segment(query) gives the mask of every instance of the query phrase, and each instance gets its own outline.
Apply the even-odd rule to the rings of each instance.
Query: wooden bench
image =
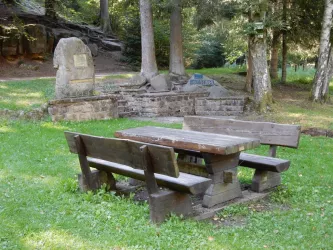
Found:
[[[104,183],[111,189],[115,189],[115,179],[111,173],[115,173],[147,182],[146,183],[149,196],[150,212],[151,221],[157,223],[162,222],[169,213],[187,215],[192,212],[191,200],[189,194],[197,195],[204,192],[210,186],[211,180],[207,178],[201,177],[179,172],[173,148],[149,144],[128,140],[99,137],[88,135],[69,132],[65,132],[65,136],[71,153],[78,154],[82,174],[78,176],[81,190],[85,191],[99,189]],[[171,189],[172,190],[159,190],[158,185]],[[92,172],[90,167],[98,169]]]
[[[189,130],[245,137],[256,138],[260,139],[260,143],[264,145],[269,145],[268,157],[253,154],[241,153],[239,159],[239,166],[254,168],[255,172],[252,181],[251,189],[256,192],[261,192],[267,189],[277,186],[281,184],[281,172],[285,171],[290,167],[290,160],[281,159],[277,158],[277,147],[280,146],[294,148],[298,148],[300,136],[301,127],[296,125],[290,125],[265,122],[239,121],[240,120],[225,119],[210,117],[189,116],[184,117],[183,130]]]

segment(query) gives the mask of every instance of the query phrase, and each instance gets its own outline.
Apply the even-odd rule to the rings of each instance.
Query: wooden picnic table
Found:
[[[181,171],[186,171],[189,173],[208,177],[212,180],[212,184],[206,191],[203,200],[203,207],[211,207],[217,204],[242,196],[240,184],[237,178],[237,169],[240,152],[257,147],[261,144],[259,139],[225,135],[193,131],[185,131],[183,130],[148,126],[118,131],[114,134],[117,138],[129,139],[142,142],[172,147],[179,153],[178,162]],[[199,156],[203,158],[205,163],[193,163],[185,162],[184,155],[193,156]]]

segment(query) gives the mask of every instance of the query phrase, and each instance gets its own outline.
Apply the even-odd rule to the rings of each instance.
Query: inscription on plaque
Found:
[[[205,75],[199,74],[194,74],[192,78],[189,80],[189,84],[192,85],[196,85],[209,86],[213,86],[215,85],[215,81],[204,76]]]
[[[84,67],[88,67],[86,54],[77,54],[75,55],[74,56],[74,66],[77,68]]]

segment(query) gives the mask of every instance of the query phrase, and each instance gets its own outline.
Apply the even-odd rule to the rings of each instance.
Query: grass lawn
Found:
[[[21,110],[28,111],[39,107],[50,99],[54,98],[55,93],[54,87],[55,79],[36,79],[38,80],[15,81],[0,81],[0,109]]]
[[[173,216],[160,226],[152,225],[149,221],[149,204],[139,204],[128,198],[116,196],[101,190],[96,194],[79,192],[76,175],[80,170],[77,156],[69,153],[63,132],[67,130],[110,137],[118,130],[149,125],[181,128],[181,124],[160,124],[149,122],[141,122],[125,119],[83,122],[66,122],[52,123],[48,119],[37,122],[0,118],[0,248],[5,249],[239,249],[333,249],[333,163],[333,140],[329,138],[302,136],[298,150],[283,148],[278,149],[278,157],[292,160],[292,164],[289,170],[283,173],[283,186],[272,193],[268,199],[253,203],[231,206],[219,213],[215,220],[198,222]],[[287,86],[275,86],[276,98],[275,113],[265,115],[265,119],[333,129],[332,105],[311,104],[305,100],[308,90],[291,81]],[[0,82],[0,109],[29,110],[38,107],[54,96],[54,80],[44,80]],[[251,179],[252,170],[239,168],[239,180],[248,183]],[[205,70],[197,71],[206,74],[216,74],[229,73],[219,69],[211,69],[209,73]],[[265,154],[268,148],[264,146],[253,151],[259,154]]]
[[[149,223],[149,210],[147,204],[135,204],[131,199],[119,197],[101,191],[94,195],[90,193],[83,194],[78,191],[75,174],[79,172],[79,166],[77,156],[69,153],[64,136],[63,131],[68,130],[97,135],[110,136],[117,130],[146,125],[163,125],[149,122],[140,122],[123,119],[105,121],[52,123],[47,121],[35,122],[1,120],[0,125],[0,187],[2,191],[0,197],[0,248],[9,249],[267,249],[331,249],[333,245],[333,175],[332,152],[333,140],[324,138],[312,138],[308,136],[302,136],[299,150],[279,149],[279,157],[291,160],[292,166],[283,176],[284,187],[272,194],[269,200],[252,204],[232,206],[221,212],[214,223],[207,221],[199,222],[172,217],[165,223],[158,227]],[[241,169],[240,174],[243,181],[250,179],[249,172]],[[264,153],[267,148],[261,147],[256,152]],[[180,123],[171,127],[180,128]]]

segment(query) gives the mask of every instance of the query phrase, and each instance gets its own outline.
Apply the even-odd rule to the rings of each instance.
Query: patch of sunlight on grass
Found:
[[[304,117],[304,114],[298,113],[285,113],[285,115],[288,115],[290,117],[296,117],[294,118]]]
[[[55,129],[63,131],[64,130],[69,130],[69,127],[63,126],[62,125],[50,122],[46,122],[48,123],[42,123],[41,126],[42,127],[44,128]]]
[[[133,77],[136,74],[132,73],[128,73],[126,74],[122,74],[110,75],[102,77],[101,79],[125,79]]]
[[[0,84],[0,89],[8,89],[8,87]]]
[[[38,104],[42,104],[42,101],[37,99],[29,99],[27,100],[20,100],[16,101],[16,104],[21,106],[25,106],[27,107]]]
[[[23,98],[30,97],[35,97],[39,98],[43,97],[43,94],[40,92],[36,92],[32,93],[21,93],[23,94],[15,93],[10,93],[6,94],[9,96],[16,97],[25,97]]]
[[[31,234],[26,237],[23,242],[27,249],[96,249],[93,244],[83,239],[73,235],[65,231],[50,229],[50,230],[38,233]]]
[[[12,128],[5,126],[1,126],[0,129],[0,133],[13,133],[17,131]]]

